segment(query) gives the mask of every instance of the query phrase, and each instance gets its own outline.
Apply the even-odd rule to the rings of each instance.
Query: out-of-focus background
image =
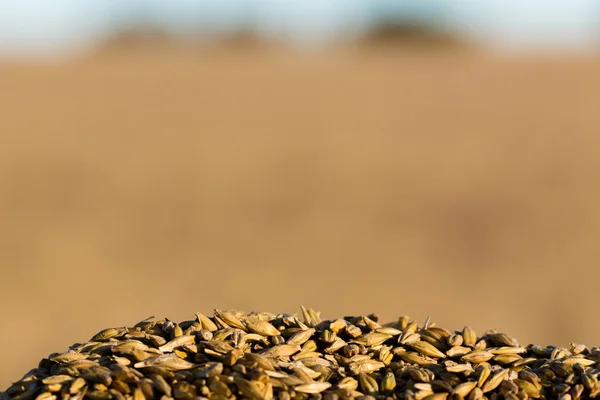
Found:
[[[469,323],[480,333],[494,327],[527,343],[567,345],[569,341],[600,345],[597,282],[600,276],[600,108],[600,9],[595,1],[483,1],[210,1],[184,2],[150,1],[21,1],[0,4],[0,390],[35,366],[42,357],[89,338],[102,328],[132,324],[151,315],[183,320],[214,308],[298,312],[300,303],[321,310],[324,317],[377,312],[385,322],[403,314],[422,321],[429,315],[438,325],[456,330]]]

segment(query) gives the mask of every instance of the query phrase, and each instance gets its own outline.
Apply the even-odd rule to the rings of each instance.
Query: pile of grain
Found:
[[[302,307],[302,318],[290,314],[248,313],[215,310],[212,318],[198,313],[194,320],[177,323],[167,319],[156,321],[150,318],[128,327],[106,329],[93,336],[89,342],[72,345],[68,352],[52,354],[3,393],[3,398],[49,400],[62,399],[190,399],[347,399],[518,399],[539,398],[569,400],[593,398],[600,394],[599,373],[600,348],[589,348],[573,343],[569,349],[560,347],[522,346],[508,335],[491,331],[479,336],[468,326],[459,331],[445,330],[426,320],[422,326],[404,316],[392,323],[380,324],[376,315],[323,321],[318,312]]]

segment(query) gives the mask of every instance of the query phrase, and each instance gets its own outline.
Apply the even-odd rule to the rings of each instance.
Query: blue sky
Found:
[[[303,41],[318,42],[336,35],[359,32],[372,21],[386,17],[419,19],[442,24],[479,40],[502,46],[521,48],[565,48],[593,46],[600,47],[600,0],[177,0],[0,0],[0,52],[22,53],[65,50],[85,45],[116,29],[134,24],[151,23],[173,31],[184,31],[201,27],[209,31],[230,29],[249,24],[268,34],[288,37]]]

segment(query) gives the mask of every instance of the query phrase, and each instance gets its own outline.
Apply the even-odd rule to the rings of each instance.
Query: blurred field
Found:
[[[479,331],[495,327],[526,342],[567,345],[569,341],[599,345],[597,280],[600,276],[600,168],[599,57],[511,58],[460,50],[430,51],[415,47],[376,46],[371,49],[340,46],[324,53],[241,46],[202,49],[162,43],[142,46],[110,46],[89,56],[63,63],[36,64],[0,63],[0,278],[2,285],[0,344],[0,389],[19,378],[42,357],[88,338],[103,327],[128,325],[151,315],[181,320],[215,308],[298,312],[300,303],[320,310],[328,317],[377,311],[385,321],[404,313],[422,321],[429,315],[442,327],[461,328],[467,322]]]

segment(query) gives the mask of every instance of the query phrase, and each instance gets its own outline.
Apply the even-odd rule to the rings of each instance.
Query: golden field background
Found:
[[[600,345],[597,290],[600,262],[600,135],[600,56],[501,56],[451,47],[439,49],[414,46],[334,47],[324,51],[293,51],[247,44],[209,48],[161,43],[137,45],[113,45],[86,56],[60,63],[0,62],[0,278],[2,285],[0,344],[0,390],[20,377],[46,355],[87,339],[102,328],[132,324],[151,315],[181,320],[214,308],[298,312],[300,303],[322,311],[325,317],[376,312],[386,321],[405,314],[422,321],[429,316],[442,327],[457,329],[468,323],[480,332],[494,327],[528,343],[567,345],[569,341]]]

